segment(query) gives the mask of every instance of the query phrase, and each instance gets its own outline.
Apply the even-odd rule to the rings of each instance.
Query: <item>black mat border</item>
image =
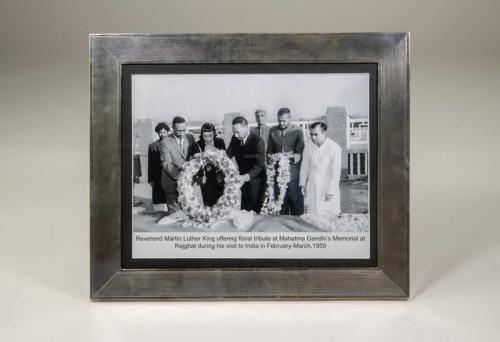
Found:
[[[217,64],[121,64],[121,264],[123,269],[171,269],[256,268],[285,268],[290,269],[317,268],[374,267],[378,266],[377,257],[378,236],[377,217],[377,180],[378,150],[377,146],[378,138],[378,63],[261,63],[227,64],[219,63]],[[162,258],[140,259],[132,259],[132,165],[132,110],[131,79],[133,74],[264,74],[270,74],[277,73],[369,73],[370,91],[369,115],[370,147],[370,259],[244,259],[238,258],[171,259]]]

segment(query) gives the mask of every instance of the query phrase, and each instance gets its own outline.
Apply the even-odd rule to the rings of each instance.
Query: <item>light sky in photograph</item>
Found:
[[[315,74],[167,74],[137,74],[132,76],[132,106],[134,121],[138,119],[149,118],[155,121],[165,121],[169,123],[175,115],[182,115],[192,121],[211,121],[222,122],[224,113],[238,112],[246,116],[249,121],[254,121],[255,108],[267,109],[269,121],[273,121],[280,107],[290,107],[293,119],[310,119],[325,115],[327,106],[345,106],[348,114],[368,116],[369,108],[369,73],[349,73],[337,74],[320,73]]]

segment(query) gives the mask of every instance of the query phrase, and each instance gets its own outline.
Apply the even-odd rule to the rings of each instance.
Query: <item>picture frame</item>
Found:
[[[265,300],[316,299],[408,299],[409,292],[409,33],[328,33],[324,34],[93,34],[89,36],[90,54],[90,123],[91,135],[90,158],[90,281],[91,299],[96,301],[127,300],[238,300],[242,299]],[[129,169],[124,166],[123,143],[128,127],[122,123],[122,66],[129,64],[189,65],[204,64],[325,64],[355,64],[372,63],[377,66],[376,168],[376,265],[367,267],[233,267],[229,264],[222,267],[182,268],[123,268],[124,249],[122,231],[124,212],[130,204],[130,194],[126,194],[122,186]]]

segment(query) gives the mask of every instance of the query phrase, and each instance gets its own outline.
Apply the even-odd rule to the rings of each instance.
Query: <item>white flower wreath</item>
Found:
[[[290,178],[290,161],[288,156],[282,153],[277,153],[269,156],[269,159],[266,168],[267,181],[265,195],[261,212],[263,214],[277,215],[280,213],[284,200],[285,195]],[[275,183],[277,183],[279,191],[279,195],[276,197]]]
[[[218,220],[227,218],[231,211],[238,205],[240,200],[238,175],[238,171],[236,167],[227,156],[223,150],[212,150],[199,153],[194,155],[192,159],[184,163],[182,170],[178,178],[178,182],[179,202],[181,207],[193,221],[200,222],[214,222]],[[221,170],[225,174],[224,183],[224,192],[213,207],[207,207],[202,204],[200,204],[194,192],[193,183],[193,177],[208,161]]]

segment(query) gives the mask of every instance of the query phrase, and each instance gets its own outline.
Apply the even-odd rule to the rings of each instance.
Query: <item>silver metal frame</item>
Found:
[[[153,299],[174,300],[267,299],[332,299],[337,298],[406,299],[409,295],[409,33],[346,33],[342,34],[191,34],[169,35],[131,34],[90,34],[91,110],[90,198],[91,205],[91,299],[96,300],[149,300]],[[120,217],[121,213],[120,105],[121,65],[127,63],[374,63],[378,64],[378,235],[378,266],[369,268],[294,269],[121,269]]]

